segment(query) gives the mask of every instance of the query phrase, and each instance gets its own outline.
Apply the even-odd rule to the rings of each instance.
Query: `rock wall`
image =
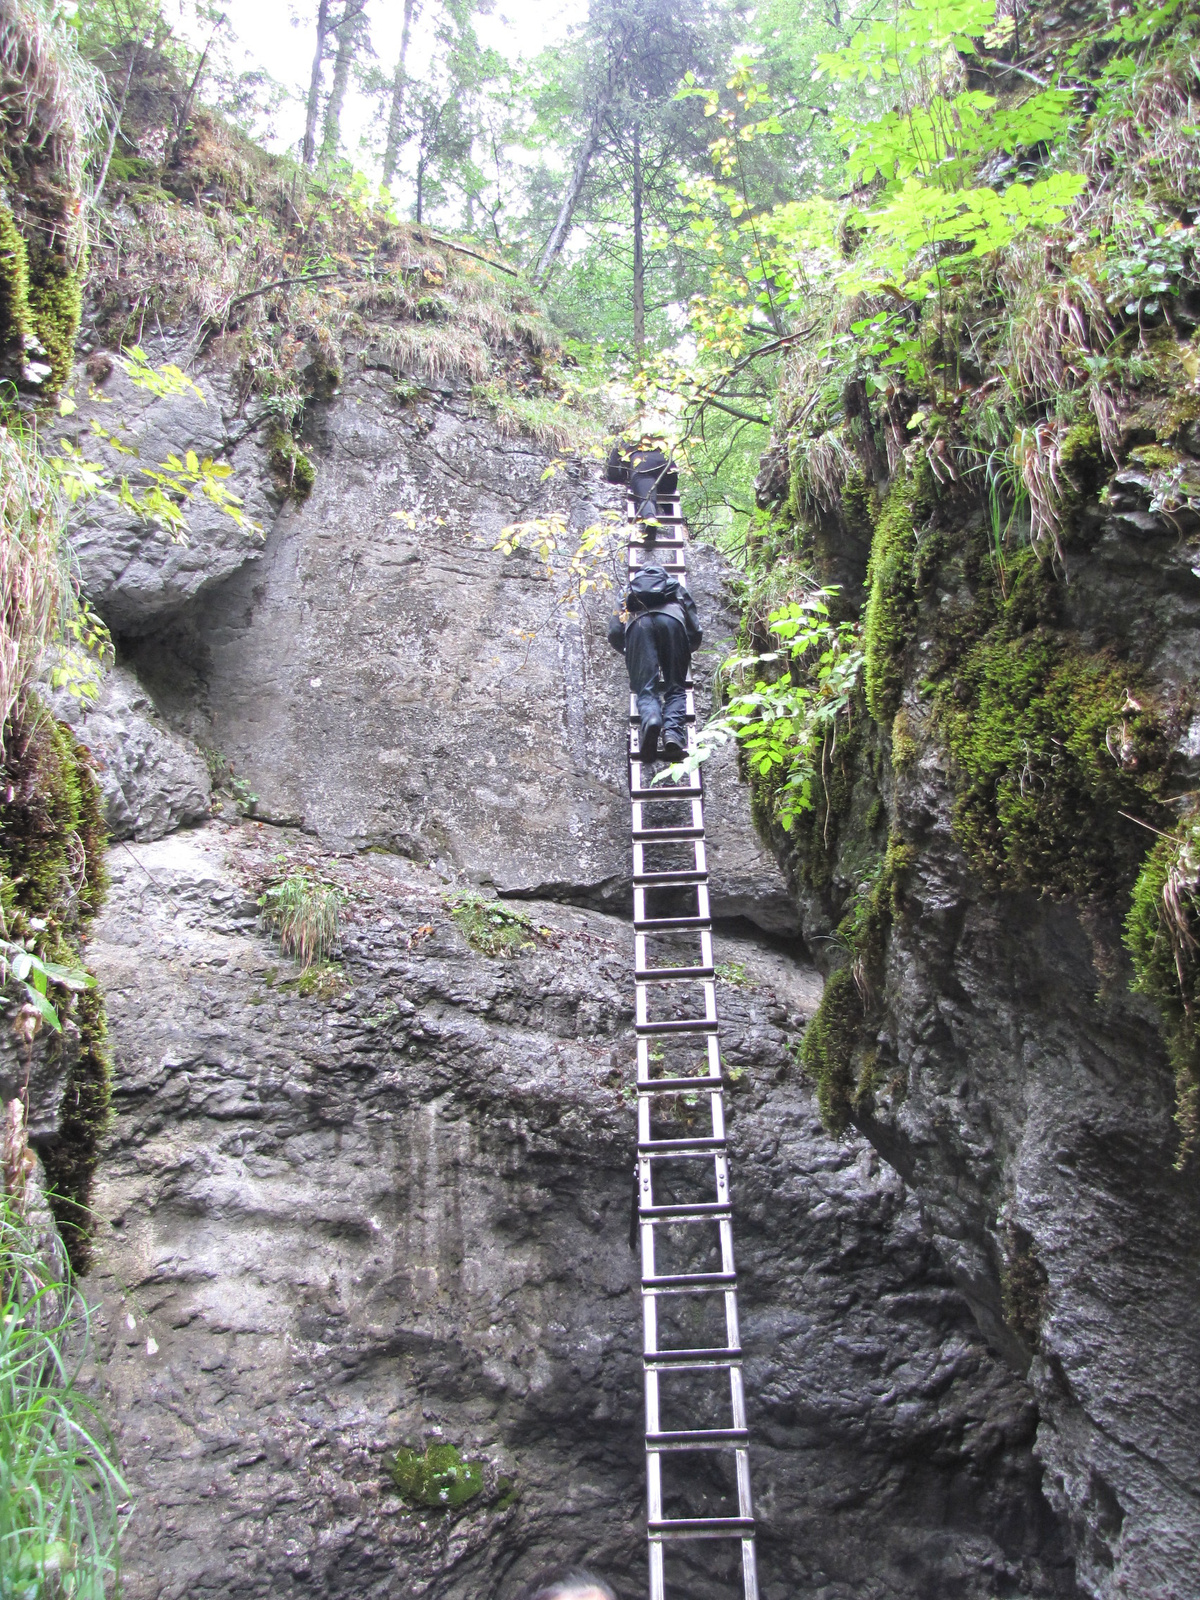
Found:
[[[572,618],[535,561],[494,551],[500,526],[554,506],[578,529],[610,503],[586,473],[543,483],[544,456],[497,431],[457,392],[402,404],[376,372],[361,370],[309,426],[317,486],[301,508],[267,493],[264,539],[160,575],[170,603],[156,595],[152,552],[120,569],[96,524],[83,566],[145,705],[128,703],[170,739],[122,790],[131,816],[184,821],[174,782],[181,750],[237,775],[242,809],[183,833],[140,824],[112,855],[113,893],[88,956],[108,992],[116,1111],[95,1193],[101,1382],[138,1503],[126,1548],[129,1596],[406,1595],[505,1600],[550,1562],[586,1558],[631,1596],[644,1590],[639,1311],[627,1238],[633,1113],[625,1091],[633,1065],[628,898],[623,666],[603,642],[600,605]],[[1071,1552],[1041,1488],[1031,1390],[991,1353],[921,1226],[915,1199],[863,1141],[831,1142],[789,1052],[821,989],[794,939],[796,904],[750,822],[747,792],[730,763],[710,774],[710,828],[728,1061],[744,1076],[733,1099],[737,1223],[765,1597],[1073,1596]],[[341,884],[348,901],[338,967],[303,979],[256,927],[256,893],[286,861]],[[483,1490],[455,1514],[414,1511],[389,1484],[389,1453],[442,1440],[482,1466]],[[447,907],[446,889],[469,882],[519,899],[537,930],[519,955],[493,960],[470,949]],[[694,570],[709,636],[697,669],[701,697],[732,624],[716,555],[697,550]],[[721,1552],[706,1549],[678,1577],[693,1600],[731,1592]],[[684,1487],[712,1509],[726,1487],[715,1472]]]
[[[628,1234],[633,1113],[624,1092],[632,1056],[628,925],[604,913],[531,901],[532,948],[500,961],[473,952],[449,916],[438,874],[395,856],[328,857],[293,834],[245,822],[216,825],[116,854],[112,897],[90,954],[107,990],[117,1067],[116,1118],[97,1185],[99,1344],[110,1409],[139,1504],[125,1554],[129,1598],[270,1595],[507,1597],[552,1561],[585,1559],[631,1597],[645,1590],[638,1300]],[[1027,1388],[990,1355],[921,1230],[912,1198],[862,1141],[832,1145],[784,1048],[820,993],[812,970],[748,937],[718,939],[726,1061],[743,1076],[732,1102],[738,1248],[765,1597],[1070,1595],[1070,1571],[1031,1450],[1037,1415]],[[256,928],[254,886],[283,849],[343,884],[349,899],[340,975],[312,994]],[[485,1464],[485,1490],[458,1515],[413,1513],[387,1483],[387,1452],[434,1440]],[[707,1548],[676,1590],[702,1600],[734,1592]],[[708,1480],[691,1485],[711,1505],[724,1486]]]
[[[1193,1553],[1200,1542],[1200,1479],[1194,1471],[1200,1338],[1195,1264],[1200,1224],[1200,1173],[1194,1158],[1178,1171],[1174,1084],[1155,1008],[1130,992],[1131,968],[1120,939],[1131,879],[1127,864],[1150,846],[1133,819],[1112,818],[1123,832],[1097,870],[1101,888],[1090,894],[998,892],[963,844],[961,798],[968,781],[938,732],[929,679],[989,578],[982,529],[951,495],[917,519],[914,562],[925,562],[910,629],[893,646],[902,696],[897,720],[871,732],[852,767],[827,878],[820,888],[790,839],[776,841],[794,871],[805,937],[818,953],[890,839],[896,868],[870,1015],[840,1032],[847,1063],[870,1067],[851,1114],[859,1129],[913,1189],[926,1231],[989,1341],[1031,1383],[1039,1405],[1037,1456],[1047,1465],[1046,1492],[1071,1529],[1081,1586],[1090,1597],[1200,1595]],[[1144,683],[1180,742],[1172,757],[1175,787],[1194,787],[1192,717],[1200,595],[1192,513],[1167,516],[1150,511],[1152,482],[1126,454],[1145,434],[1128,425],[1119,468],[1094,466],[1090,492],[1080,496],[1060,576],[1041,571],[1038,627],[1022,631],[1011,651],[1055,637]],[[1095,852],[1106,820],[1068,792],[1061,813],[1079,820],[1044,830],[1048,850]],[[827,528],[825,554],[862,583],[861,546]],[[1030,751],[1023,783],[1054,805],[1056,766]],[[966,697],[965,672],[951,690]]]

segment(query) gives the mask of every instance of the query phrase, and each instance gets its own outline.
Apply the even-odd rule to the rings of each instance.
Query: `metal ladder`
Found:
[[[637,1067],[637,1220],[640,1239],[650,1600],[666,1600],[665,1545],[669,1540],[739,1540],[744,1600],[758,1600],[755,1536],[738,1312],[703,808],[703,784],[700,770],[675,785],[654,785],[640,757],[636,698],[629,694],[629,752],[632,831]],[[736,1482],[736,1515],[671,1516],[664,1512],[664,1455],[681,1462],[695,1452],[732,1452]],[[661,1408],[678,1373],[728,1373],[728,1426],[662,1429]],[[638,566],[652,560],[685,582],[687,537],[678,499],[659,499],[658,529],[647,529],[636,521],[634,501],[628,503],[627,567],[631,579]],[[657,1230],[685,1225],[716,1231],[720,1270],[663,1272],[656,1265]],[[676,1296],[709,1297],[709,1336],[724,1342],[660,1346],[660,1300]],[[702,1136],[662,1137],[655,1132],[652,1110],[670,1096],[708,1103],[709,1128]],[[669,1173],[685,1162],[689,1174],[704,1172],[711,1161],[712,1187],[680,1203],[660,1200]],[[701,1071],[651,1076],[668,1048],[702,1047]],[[688,745],[695,746],[695,693],[689,676],[687,692]],[[656,1016],[655,996],[667,995],[672,1016]],[[682,854],[685,865],[657,865],[654,856]],[[704,1003],[680,1018],[681,1002],[693,994]],[[696,946],[685,960],[672,947],[688,941]],[[651,964],[652,955],[666,947],[666,960]],[[724,1394],[709,1397],[723,1412]]]

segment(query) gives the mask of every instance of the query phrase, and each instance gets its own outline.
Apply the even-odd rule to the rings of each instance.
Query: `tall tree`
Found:
[[[306,118],[302,149],[303,164],[310,168],[314,165],[316,152],[316,136],[326,45],[330,29],[330,0],[319,0],[316,22],[316,41],[306,104]]]
[[[407,60],[415,8],[414,0],[404,0],[403,23],[400,50],[392,81],[386,145],[383,161],[383,182],[388,185],[393,181],[397,168],[400,150],[405,139],[404,102],[407,83]]]
[[[361,73],[362,58],[371,52],[364,0],[356,9],[348,3],[342,19],[333,30],[338,40],[330,91],[325,107],[322,136],[321,158],[326,164],[335,161],[340,151],[341,121],[352,65],[358,65]]]

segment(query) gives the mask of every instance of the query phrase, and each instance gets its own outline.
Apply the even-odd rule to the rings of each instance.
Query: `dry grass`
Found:
[[[0,761],[4,754],[4,736],[9,717],[36,676],[49,644],[57,633],[63,589],[60,553],[64,516],[50,480],[41,465],[33,441],[0,426]]]
[[[468,377],[474,382],[482,382],[491,371],[492,360],[487,345],[474,329],[453,324],[404,324],[400,325],[372,324],[364,331],[369,353],[382,355],[397,376],[414,372],[435,381],[462,376]]]
[[[814,437],[796,436],[789,441],[789,459],[794,483],[810,509],[834,511],[839,503],[842,489],[851,474],[861,469],[858,458],[852,446],[847,442],[845,424],[841,424]]]
[[[102,89],[97,73],[82,60],[62,16],[54,14],[43,0],[0,0],[0,119],[4,127],[4,146],[10,150],[36,150],[44,154],[58,181],[73,195],[80,193],[90,141],[102,122]]]

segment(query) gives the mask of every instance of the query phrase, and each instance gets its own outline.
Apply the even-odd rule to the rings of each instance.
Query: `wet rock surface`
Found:
[[[500,959],[473,951],[447,911],[444,882],[431,870],[385,855],[333,859],[292,830],[220,823],[112,853],[113,889],[89,955],[108,993],[117,1111],[96,1190],[99,1375],[138,1503],[125,1552],[127,1595],[508,1597],[547,1563],[586,1558],[628,1598],[645,1591],[639,1304],[627,1234],[633,1126],[629,924],[591,910],[532,902],[527,949]],[[1069,1595],[1069,1571],[1031,1449],[1037,1417],[1028,1388],[990,1354],[920,1227],[915,1201],[864,1142],[831,1143],[785,1047],[820,995],[813,970],[754,939],[718,936],[726,1063],[738,1079],[731,1101],[737,1239],[765,1597]],[[340,883],[347,897],[339,966],[305,980],[255,925],[256,891],[282,860]],[[390,1450],[446,1441],[483,1466],[483,1490],[456,1513],[411,1510],[386,1479]],[[719,1548],[704,1548],[680,1581],[693,1600],[728,1594]],[[711,1507],[727,1485],[698,1471],[686,1487]]]

